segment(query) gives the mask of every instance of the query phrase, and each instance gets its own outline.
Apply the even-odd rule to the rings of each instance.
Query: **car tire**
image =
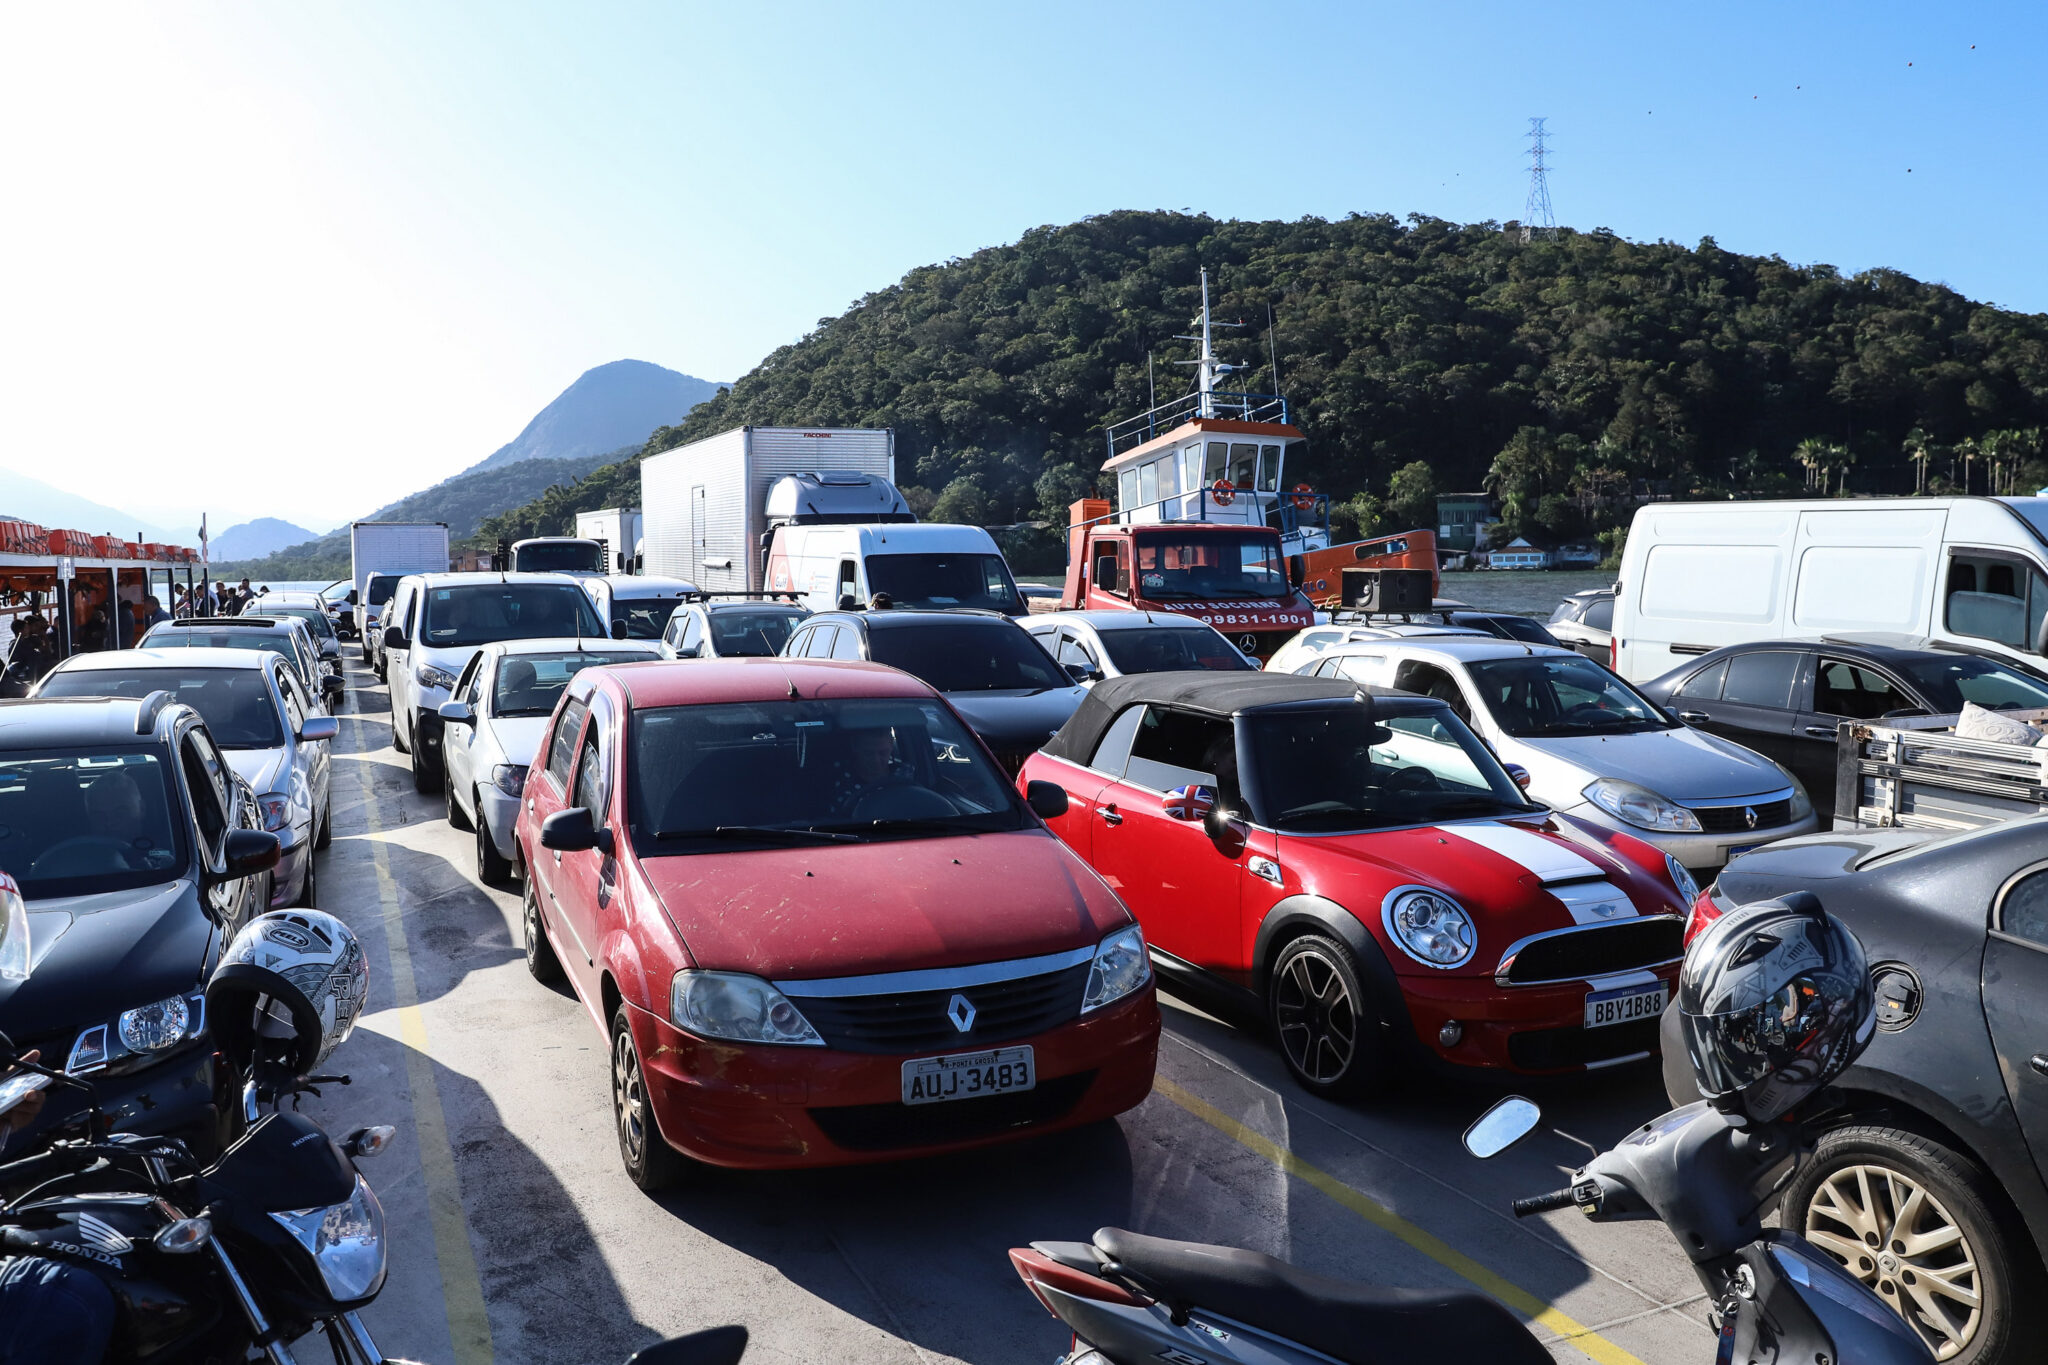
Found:
[[[456,790],[456,785],[452,782],[444,782],[446,818],[451,827],[459,831],[467,831],[473,828],[471,820],[463,811],[460,805]]]
[[[2029,1234],[1992,1177],[1972,1159],[1919,1134],[1896,1128],[1858,1125],[1835,1129],[1822,1137],[1811,1160],[1801,1164],[1783,1199],[1781,1223],[1831,1254],[1912,1325],[1943,1365],[1987,1365],[2021,1357],[2025,1340],[2040,1341],[2043,1275]],[[1899,1252],[1908,1240],[1894,1237],[1896,1213],[1917,1199],[1914,1242],[1936,1241],[1932,1250]],[[1979,1302],[1975,1311],[1933,1288],[1947,1278],[1976,1292]],[[1953,1231],[1960,1239],[1939,1246]]]
[[[401,734],[397,714],[394,710],[391,722],[392,747],[399,753],[410,753],[410,745]]]
[[[317,861],[309,848],[305,872],[300,892],[293,904],[298,907],[309,908],[317,908]]]
[[[636,1047],[628,1023],[628,1007],[621,1002],[611,1021],[611,1063],[614,1118],[622,1162],[630,1180],[645,1193],[656,1193],[674,1184],[684,1171],[684,1158],[665,1142],[654,1119]]]
[[[313,847],[318,851],[324,851],[331,846],[333,837],[331,803],[330,795]]]
[[[441,774],[436,764],[432,763],[426,751],[426,746],[418,742],[416,733],[409,749],[413,782],[416,790],[423,794],[432,794],[441,786]]]
[[[482,808],[480,794],[475,798],[479,814],[474,823],[476,842],[476,869],[479,880],[490,887],[504,887],[512,883],[512,861],[499,854],[485,818],[481,814]]]
[[[558,985],[564,978],[563,970],[542,922],[537,891],[530,881],[522,899],[522,928],[524,953],[529,972],[536,981],[548,986]]]
[[[1267,1017],[1283,1059],[1298,1084],[1311,1093],[1326,1098],[1345,1101],[1363,1099],[1383,1087],[1391,1065],[1379,1038],[1378,1013],[1369,1000],[1352,951],[1338,939],[1309,933],[1289,941],[1276,956],[1268,980],[1266,996]]]

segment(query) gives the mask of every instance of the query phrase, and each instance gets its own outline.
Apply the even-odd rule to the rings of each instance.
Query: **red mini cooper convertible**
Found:
[[[1065,804],[1058,787],[1033,789],[1029,806],[942,698],[913,676],[871,664],[744,659],[586,669],[568,685],[525,787],[518,836],[528,871],[524,916],[528,965],[543,982],[565,974],[608,1042],[622,1160],[642,1188],[656,1188],[679,1171],[677,1152],[725,1167],[795,1167],[927,1153],[1100,1120],[1139,1104],[1151,1086],[1160,1023],[1142,934],[1114,894],[1040,822]]]
[[[1404,1056],[1467,1067],[1562,1073],[1648,1057],[1682,956],[1682,915],[1694,892],[1686,871],[1641,841],[1558,816],[1527,801],[1492,753],[1440,700],[1403,695],[1366,696],[1350,683],[1278,674],[1142,674],[1099,683],[1068,724],[1022,768],[1021,783],[1057,782],[1070,795],[1067,811],[1049,822],[1136,913],[1161,976],[1193,991],[1220,986],[1265,1014],[1298,1081],[1332,1097],[1368,1095]]]

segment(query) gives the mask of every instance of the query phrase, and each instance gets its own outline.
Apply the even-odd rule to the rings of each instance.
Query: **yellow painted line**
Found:
[[[460,1185],[430,1056],[427,1033],[417,993],[406,928],[384,838],[370,839],[390,961],[400,1038],[405,1047],[407,1076],[449,1331],[456,1365],[490,1365],[494,1358],[493,1345],[479,1277],[460,1196]],[[365,815],[374,836],[386,833],[373,793],[368,761],[355,764]]]
[[[1603,1338],[1536,1295],[1516,1285],[1342,1181],[1170,1081],[1158,1077],[1155,1091],[1292,1177],[1299,1180],[1462,1277],[1487,1294],[1518,1311],[1602,1365],[1645,1365],[1639,1358]]]

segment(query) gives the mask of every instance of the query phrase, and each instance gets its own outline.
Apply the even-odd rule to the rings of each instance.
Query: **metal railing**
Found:
[[[1207,395],[1192,393],[1105,428],[1110,457],[1142,444],[1198,416],[1206,416],[1245,421],[1289,423],[1288,400],[1278,395],[1213,392]],[[1205,397],[1209,411],[1202,411]]]
[[[1147,525],[1189,521],[1220,525],[1266,525],[1283,535],[1319,530],[1328,538],[1331,494],[1244,489],[1231,489],[1229,502],[1224,502],[1215,488],[1206,488],[1177,494],[1073,524],[1070,530],[1110,523]],[[1211,518],[1207,513],[1212,502],[1218,509],[1233,510],[1258,506],[1262,514],[1256,517]],[[1141,523],[1130,520],[1136,513],[1163,508],[1174,504],[1175,516],[1161,515],[1159,522]],[[1311,500],[1314,505],[1305,509],[1299,505],[1301,500]],[[1194,515],[1187,515],[1188,503],[1194,504]]]

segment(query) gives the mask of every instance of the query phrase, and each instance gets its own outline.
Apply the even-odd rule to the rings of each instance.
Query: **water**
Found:
[[[1616,574],[1611,570],[1545,571],[1541,570],[1449,571],[1441,574],[1440,596],[1466,602],[1478,608],[1531,616],[1545,621],[1565,597],[1588,589],[1612,587]]]

